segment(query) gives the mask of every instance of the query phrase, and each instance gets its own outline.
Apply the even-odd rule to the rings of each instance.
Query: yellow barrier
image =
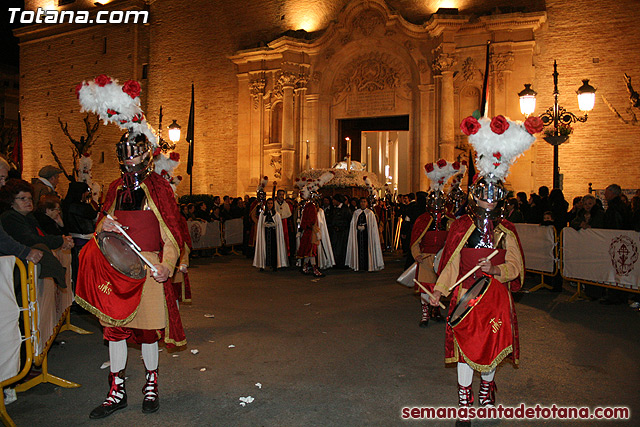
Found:
[[[10,417],[6,409],[4,402],[4,397],[3,388],[8,386],[24,378],[30,370],[33,362],[33,345],[31,331],[31,315],[29,297],[29,286],[27,276],[27,271],[22,261],[16,258],[16,265],[20,272],[20,278],[22,294],[22,319],[24,327],[26,352],[26,358],[25,363],[21,371],[15,376],[4,381],[0,382],[0,419],[5,426],[15,427],[15,424]]]
[[[19,374],[0,383],[0,389],[20,381],[29,373],[33,365],[41,367],[41,372],[33,378],[16,386],[16,392],[23,392],[41,383],[51,383],[66,388],[80,387],[81,385],[50,374],[48,370],[48,350],[59,332],[69,330],[82,334],[91,333],[75,326],[70,323],[69,308],[64,312],[42,352],[36,357],[34,341],[39,341],[38,319],[39,311],[36,288],[36,275],[35,264],[29,263],[28,270],[20,260],[16,258],[16,265],[20,271],[20,275],[22,294],[23,319],[26,356],[25,364]],[[5,426],[16,426],[9,416],[4,405],[4,394],[0,391],[0,419]]]

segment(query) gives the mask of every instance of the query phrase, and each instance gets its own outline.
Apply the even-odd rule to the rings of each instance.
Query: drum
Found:
[[[117,233],[104,231],[97,234],[96,239],[99,248],[111,266],[119,272],[133,279],[141,279],[146,277],[146,265],[137,254],[131,244],[121,235]]]
[[[452,313],[447,319],[448,324],[454,329],[481,301],[491,282],[491,276],[487,276],[485,275],[477,280],[458,301]]]

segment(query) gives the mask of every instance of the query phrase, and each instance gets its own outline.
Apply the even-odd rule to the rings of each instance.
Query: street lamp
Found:
[[[559,177],[558,154],[558,146],[567,141],[571,132],[570,124],[577,122],[586,122],[588,116],[588,112],[592,110],[594,106],[596,89],[589,84],[587,79],[583,80],[583,85],[576,91],[578,98],[579,108],[585,115],[580,117],[566,110],[558,104],[558,80],[557,63],[554,59],[554,71],[553,75],[554,81],[554,105],[539,116],[545,126],[549,126],[553,125],[553,130],[546,131],[543,139],[554,147],[553,176],[553,188],[560,188]],[[521,112],[527,117],[533,113],[536,101],[535,96],[538,94],[531,88],[531,84],[525,84],[525,89],[521,91],[518,95],[520,99]]]
[[[174,147],[175,145],[180,139],[181,127],[174,118],[173,123],[168,126],[169,139],[174,143]]]

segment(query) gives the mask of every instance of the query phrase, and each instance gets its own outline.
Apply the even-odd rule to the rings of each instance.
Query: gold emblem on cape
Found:
[[[489,323],[490,323],[492,330],[492,331],[494,334],[498,332],[501,327],[503,322],[499,319],[497,320],[494,318],[492,318]]]
[[[110,294],[112,291],[111,286],[113,285],[108,281],[98,286],[98,289],[102,292],[107,295],[111,295]]]

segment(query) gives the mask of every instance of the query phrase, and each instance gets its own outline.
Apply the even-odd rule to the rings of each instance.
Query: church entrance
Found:
[[[368,171],[377,175],[379,182],[388,184],[391,191],[397,191],[401,193],[410,191],[410,168],[405,166],[410,164],[409,153],[409,115],[370,118],[338,119],[338,139],[339,143],[337,149],[338,159],[344,159],[347,151],[346,137],[351,139],[352,160],[362,162]]]

